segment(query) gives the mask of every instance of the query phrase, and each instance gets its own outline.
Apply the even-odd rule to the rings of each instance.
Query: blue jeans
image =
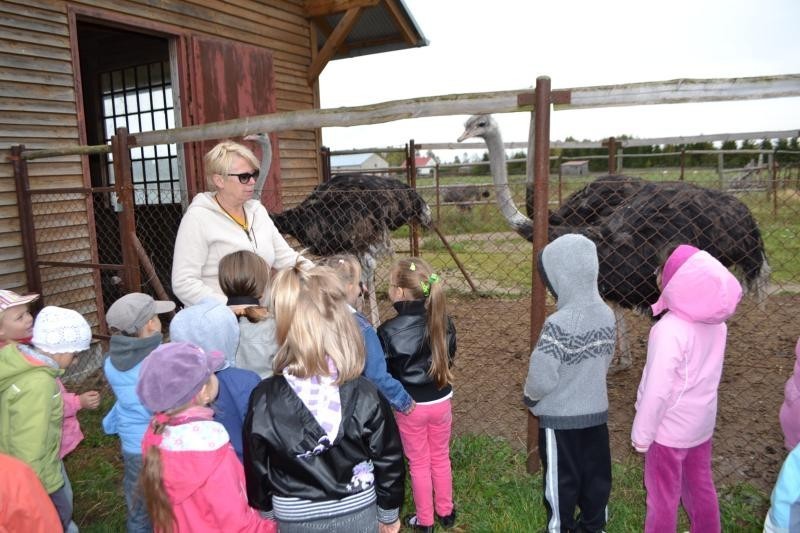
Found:
[[[70,481],[62,461],[61,466],[61,471],[64,481],[64,485],[49,495],[52,501],[62,523],[62,527],[66,533],[78,533],[79,529],[72,519],[73,509],[73,493]]]
[[[128,533],[152,533],[153,530],[145,504],[143,495],[138,484],[140,472],[142,468],[143,458],[142,454],[135,454],[124,452],[122,452],[124,464],[123,487],[125,495],[126,503],[128,509],[127,528]]]

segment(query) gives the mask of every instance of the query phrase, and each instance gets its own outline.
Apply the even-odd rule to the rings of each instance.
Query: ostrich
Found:
[[[369,175],[346,174],[337,176],[317,186],[298,206],[270,215],[279,232],[291,235],[313,254],[323,256],[347,253],[357,256],[362,266],[362,279],[367,283],[373,325],[380,323],[374,287],[374,271],[377,264],[377,259],[392,252],[390,232],[413,221],[429,228],[432,222],[430,208],[418,193],[406,184],[394,179]]]
[[[593,240],[597,246],[599,265],[598,285],[601,295],[615,306],[619,320],[622,316],[617,306],[636,310],[650,316],[650,305],[655,302],[659,294],[655,273],[665,252],[672,244],[689,243],[707,251],[740,275],[746,288],[754,290],[759,298],[763,296],[770,272],[760,231],[747,206],[732,195],[683,182],[651,182],[627,176],[605,176],[597,179],[569,197],[557,211],[550,213],[548,221],[548,242],[566,233],[580,233]],[[488,149],[491,169],[499,207],[513,229],[527,240],[532,240],[533,221],[520,213],[514,203],[508,185],[503,143],[498,125],[490,115],[477,115],[469,118],[459,142],[471,137],[483,137]],[[625,339],[621,338],[623,344],[618,369],[630,367],[630,354],[625,347]],[[621,335],[626,328],[621,320]]]
[[[272,156],[272,148],[269,136],[265,133],[259,133],[244,137],[244,140],[255,142],[261,146],[262,155],[259,170],[259,175],[257,178],[253,193],[253,198],[261,201],[262,193],[271,166]]]

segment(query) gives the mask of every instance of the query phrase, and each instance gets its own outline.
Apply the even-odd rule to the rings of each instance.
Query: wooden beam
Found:
[[[361,11],[361,7],[355,7],[348,10],[342,18],[313,61],[309,68],[307,79],[309,85],[313,85],[329,60],[334,56],[337,49],[344,41],[360,15]]]
[[[305,13],[307,18],[311,18],[330,15],[336,13],[344,12],[354,8],[370,7],[378,4],[381,0],[306,0],[305,5]]]
[[[189,142],[245,136],[253,133],[304,130],[326,127],[344,127],[383,123],[404,119],[467,114],[531,111],[533,106],[520,107],[517,98],[522,93],[533,93],[531,88],[512,91],[442,95],[384,102],[361,106],[283,112],[186,127],[140,133],[130,136],[138,146]],[[728,101],[791,97],[800,96],[800,73],[749,78],[678,80],[600,87],[570,88],[572,103],[563,105],[560,109],[667,104],[693,102]],[[42,150],[25,149],[20,156],[25,159],[35,159],[60,155],[109,152],[109,147],[105,145],[91,147],[76,145],[63,146],[42,146]],[[714,86],[714,90],[702,91],[703,87]],[[687,87],[696,87],[696,91],[687,91]]]
[[[410,44],[414,44],[416,40],[415,38],[415,34],[412,28],[408,23],[405,17],[403,16],[402,11],[398,5],[396,0],[384,0],[388,11],[398,27],[405,41]]]

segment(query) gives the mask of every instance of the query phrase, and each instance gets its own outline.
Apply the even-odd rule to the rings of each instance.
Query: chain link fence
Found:
[[[531,288],[533,245],[512,231],[495,204],[495,189],[487,170],[439,177],[418,177],[416,188],[429,205],[439,232],[423,228],[419,242],[420,254],[431,263],[446,283],[449,309],[457,325],[459,346],[455,367],[455,434],[478,433],[503,437],[522,450],[526,441],[526,412],[522,403],[522,387],[526,376],[530,349]],[[714,460],[719,483],[747,481],[766,491],[770,488],[785,455],[778,419],[784,384],[794,365],[793,349],[800,332],[800,219],[800,167],[782,167],[777,180],[768,180],[757,186],[726,191],[748,206],[761,231],[772,273],[762,300],[749,295],[729,322],[729,341],[720,393]],[[128,290],[140,290],[158,298],[162,288],[171,299],[170,278],[174,240],[183,210],[181,203],[155,204],[135,201],[136,234],[142,249],[138,254],[142,287],[126,288],[118,208],[111,192],[35,194],[31,196],[39,260],[61,262],[57,265],[40,264],[44,298],[47,305],[64,305],[86,313],[98,333],[103,330],[99,308],[105,309]],[[631,367],[609,376],[611,449],[617,461],[633,457],[629,439],[637,388],[646,354],[646,342],[651,319],[626,309],[627,343],[634,359]],[[550,207],[554,211],[574,193],[592,181],[594,176],[555,177],[550,185]],[[392,255],[377,261],[374,289],[381,321],[394,315],[386,294]],[[412,248],[408,225],[393,231],[391,242],[397,255],[410,255]],[[101,350],[96,352],[71,371],[78,382],[101,365]],[[715,173],[687,172],[685,180],[706,188],[720,188]],[[574,212],[594,221],[614,203],[610,199]],[[524,176],[511,176],[512,195],[518,207],[526,204]],[[677,179],[673,169],[651,169],[638,175],[649,181]],[[621,264],[625,262],[624,247],[615,251]],[[135,189],[135,198],[152,193],[144,189]],[[91,256],[90,239],[95,239],[96,258]],[[553,312],[554,301],[547,300],[547,314]],[[94,263],[92,267],[62,263]],[[371,315],[367,299],[364,314]]]

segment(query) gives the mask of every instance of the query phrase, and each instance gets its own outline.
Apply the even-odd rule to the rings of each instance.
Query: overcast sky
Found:
[[[357,106],[393,100],[456,93],[504,91],[533,87],[537,76],[549,75],[553,89],[668,80],[678,78],[727,78],[800,73],[800,0],[676,0],[658,3],[645,0],[620,0],[600,3],[595,0],[550,1],[542,0],[404,0],[430,44],[426,47],[329,62],[320,77],[321,107]],[[765,100],[561,111],[551,115],[551,139],[577,138],[595,140],[625,134],[641,138],[771,130],[800,129],[800,97]],[[378,125],[323,129],[323,143],[334,150],[367,147],[401,146],[413,138],[418,143],[455,142],[467,117],[462,115],[398,121]],[[530,114],[526,113],[497,115],[505,141],[526,141]],[[445,160],[451,160],[453,153],[441,153]]]

